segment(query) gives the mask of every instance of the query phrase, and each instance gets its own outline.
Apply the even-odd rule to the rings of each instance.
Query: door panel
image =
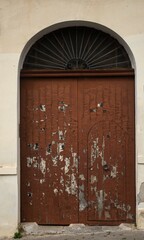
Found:
[[[125,221],[129,222],[133,222],[135,213],[134,194],[134,111],[134,86],[131,78],[119,78],[114,77],[112,78],[99,78],[101,79],[87,78],[78,81],[78,105],[81,105],[78,112],[79,132],[79,151],[82,163],[84,164],[80,164],[80,174],[84,173],[86,177],[86,170],[87,172],[87,178],[81,183],[83,187],[83,199],[85,200],[83,206],[79,208],[80,212],[80,219],[82,222],[84,217],[88,223],[93,224],[92,221],[101,224],[114,224]]]
[[[22,193],[22,221],[35,221],[42,224],[68,224],[72,222],[78,222],[78,195],[77,182],[78,174],[77,151],[77,86],[76,81],[71,81],[68,79],[63,80],[53,79],[46,80],[42,79],[25,79],[21,81],[21,163],[22,175],[21,179]]]
[[[107,77],[90,75],[86,77],[81,75],[73,77],[64,75],[60,77],[51,75],[47,77],[23,77],[21,80],[21,215],[22,221],[32,222],[35,221],[39,224],[57,224],[62,225],[73,223],[77,223],[109,225],[116,224],[123,222],[134,222],[135,208],[134,139],[134,84],[133,77],[127,76],[111,76]]]

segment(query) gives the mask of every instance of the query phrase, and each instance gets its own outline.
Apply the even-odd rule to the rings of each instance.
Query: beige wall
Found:
[[[0,235],[11,235],[16,229],[18,223],[19,209],[19,189],[18,185],[19,167],[19,143],[18,134],[19,112],[19,71],[25,55],[30,45],[45,32],[47,32],[59,27],[62,22],[64,23],[60,26],[73,24],[73,22],[80,21],[79,24],[86,24],[92,26],[91,22],[98,28],[103,29],[113,35],[115,31],[125,42],[123,46],[129,45],[127,49],[133,62],[134,67],[136,63],[136,160],[137,194],[142,182],[144,182],[144,104],[144,63],[143,59],[144,53],[144,30],[143,26],[144,20],[144,1],[142,0],[79,0],[0,0],[0,96],[1,100],[0,109],[1,114],[0,121],[0,192],[2,197],[0,197]],[[137,214],[137,220],[138,226],[144,228],[144,219],[141,214],[144,210],[144,205],[142,202],[137,209]],[[133,61],[132,52],[135,59]],[[44,29],[46,31],[39,32]]]
[[[0,0],[0,31],[1,29],[0,40],[1,43],[0,48],[0,52],[17,53],[21,52],[22,48],[28,40],[38,32],[47,27],[56,23],[65,21],[74,20],[82,20],[96,22],[108,27],[123,37],[132,37],[143,34],[143,21],[144,11],[143,4],[144,6],[143,0],[120,0],[75,0],[71,1],[69,0]]]

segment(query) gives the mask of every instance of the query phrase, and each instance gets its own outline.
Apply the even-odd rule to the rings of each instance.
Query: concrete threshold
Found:
[[[94,234],[106,232],[111,232],[126,231],[130,231],[135,229],[135,226],[132,224],[121,224],[118,226],[89,226],[82,224],[71,224],[68,226],[46,226],[38,225],[38,224],[34,222],[32,223],[22,223],[21,226],[22,230],[24,235],[41,236],[48,235],[55,235],[62,234],[66,235],[66,234],[70,235],[77,234],[87,234],[94,233]]]

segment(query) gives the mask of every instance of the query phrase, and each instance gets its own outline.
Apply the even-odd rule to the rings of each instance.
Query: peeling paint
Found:
[[[111,217],[109,212],[107,211],[105,211],[105,219],[110,219]]]
[[[60,102],[59,103],[58,110],[62,112],[63,112],[67,111],[65,110],[70,106],[62,101]]]
[[[102,165],[103,167],[106,163],[105,159],[104,158],[105,143],[105,139],[103,135],[102,149],[100,156],[101,156],[102,161]]]
[[[33,150],[38,150],[39,148],[39,144],[37,143],[31,144],[33,143],[29,143],[26,145],[30,148],[33,148]]]
[[[129,205],[127,205],[127,211],[130,211],[131,210],[131,206]]]
[[[81,211],[85,210],[86,207],[87,209],[87,203],[84,197],[84,193],[80,191],[79,194],[79,211]]]
[[[97,187],[95,186],[91,186],[91,192],[92,192],[96,193],[97,189]]]
[[[97,104],[98,109],[99,108],[104,106],[103,102],[101,102]]]
[[[97,137],[96,140],[93,141],[93,145],[91,147],[91,164],[93,167],[93,164],[99,155],[98,139]]]
[[[119,203],[118,205],[118,200],[112,201],[114,200],[110,199],[110,202],[113,203],[116,208],[128,213],[131,209],[131,206],[129,205],[124,204],[126,203]]]
[[[68,192],[66,193],[71,194],[69,183],[70,182],[66,182],[65,185],[65,192]]]
[[[58,155],[54,157],[52,157],[53,166],[57,166],[58,162]]]
[[[107,194],[102,190],[98,190],[97,184],[98,180],[96,175],[94,175],[96,170],[103,166],[104,171],[107,165],[105,159],[105,139],[104,135],[101,139],[96,138],[91,135],[90,157],[91,163],[90,170],[93,170],[93,175],[90,176],[88,180],[92,184],[89,186],[91,191],[90,195],[94,201],[90,201],[87,205],[87,191],[84,191],[86,185],[83,184],[78,187],[77,182],[77,176],[79,179],[79,183],[84,183],[86,179],[84,174],[77,175],[78,171],[79,157],[72,146],[69,146],[71,153],[64,151],[67,146],[67,142],[65,146],[65,143],[67,130],[65,130],[66,126],[70,126],[70,123],[63,122],[65,123],[62,127],[54,128],[53,129],[58,131],[53,132],[50,135],[54,140],[48,144],[46,151],[46,155],[54,154],[54,156],[47,157],[47,160],[51,159],[50,165],[57,166],[57,168],[53,168],[50,175],[50,168],[46,168],[46,160],[39,157],[40,162],[39,164],[36,158],[27,157],[27,167],[39,167],[42,174],[45,175],[46,169],[50,178],[55,181],[51,184],[51,180],[48,184],[52,188],[53,194],[57,195],[66,192],[70,195],[75,195],[77,200],[79,197],[79,211],[83,211],[87,208],[88,204],[93,204],[95,209],[97,209],[100,220],[104,215],[106,220],[111,218],[110,213],[112,200],[109,205],[110,206],[105,207],[104,205],[106,198]],[[129,205],[119,204],[115,201],[113,206],[126,212],[127,212],[127,218],[132,219],[132,216],[129,212],[131,208]],[[117,165],[115,166],[111,166],[109,171],[109,175],[103,175],[100,179],[104,181],[109,177],[113,178],[117,178]],[[66,112],[69,105],[61,101],[58,107],[59,111]],[[103,107],[103,103],[99,102],[95,108],[90,109],[91,112],[95,112]],[[39,143],[31,144],[31,143],[27,145],[35,150],[39,149]],[[40,180],[38,177],[39,171],[37,175],[37,180],[42,184],[46,181],[43,175]],[[40,105],[40,109],[43,113],[47,110],[45,105]],[[110,133],[107,131],[106,139],[107,143],[110,137]],[[84,168],[87,167],[87,161],[84,161],[83,164]],[[87,149],[81,149],[83,151],[83,155],[87,153]],[[45,128],[41,128],[41,131],[45,131]],[[30,198],[32,193],[28,193]],[[56,170],[61,171],[57,174]],[[39,120],[42,122],[45,120]],[[101,185],[102,189],[104,185]],[[87,148],[87,146],[82,147]],[[44,124],[41,124],[42,127]],[[30,188],[27,189],[30,191]],[[60,177],[59,173],[61,173]]]
[[[77,188],[78,190],[76,178],[74,174],[72,173],[70,176],[70,181],[66,181],[65,184],[65,191],[69,194],[78,196],[77,195],[78,191]]]
[[[40,170],[42,174],[45,174],[46,170],[46,162],[42,157],[41,159],[40,166]]]
[[[76,172],[78,171],[78,160],[77,153],[72,152],[74,153],[72,153],[73,163],[72,168],[76,168],[77,171]]]
[[[112,169],[110,175],[112,178],[116,178],[118,172],[117,171],[117,164],[116,166],[112,166]]]
[[[61,130],[58,131],[59,139],[60,140],[64,140],[64,138],[63,131]]]
[[[92,108],[91,110],[90,108],[90,112],[97,112],[97,109],[96,108]]]
[[[46,155],[50,155],[52,151],[51,146],[52,146],[51,142],[49,145],[48,143],[48,146],[46,150]]]
[[[60,155],[59,158],[60,161],[62,162],[64,158],[63,155]]]
[[[38,168],[39,166],[39,164],[37,160],[34,160],[33,165],[34,168]]]
[[[102,148],[102,149],[100,152],[100,147],[98,146],[99,140],[97,137],[93,142],[93,145],[91,147],[91,165],[92,167],[94,163],[98,157],[100,157],[102,161],[102,165],[103,167],[106,163],[105,159],[104,158],[105,143],[105,139],[103,135]]]
[[[110,205],[106,206],[105,207],[106,210],[110,210]]]
[[[54,194],[57,195],[58,193],[58,189],[55,188],[54,190]]]
[[[40,109],[37,107],[33,107],[34,112],[35,111],[38,111]]]
[[[45,179],[40,179],[40,184],[41,184],[45,182]]]
[[[26,145],[29,146],[27,147],[33,148],[33,144],[30,143]]]
[[[103,175],[103,181],[104,181],[109,178],[109,175]]]
[[[87,150],[85,149],[83,149],[83,153],[86,154]]]
[[[27,196],[30,197],[32,197],[33,193],[32,195],[32,192],[27,192]]]
[[[91,183],[92,184],[93,184],[97,182],[97,177],[93,175],[91,175],[91,181],[90,179]]]
[[[47,111],[46,110],[46,106],[43,104],[40,105],[40,110],[43,112]]]
[[[133,214],[128,213],[127,215],[127,219],[135,220],[134,219],[134,218]]]
[[[33,144],[33,148],[34,150],[38,150],[39,149],[39,145],[40,144],[37,143]]]
[[[64,185],[64,179],[62,175],[60,178],[60,183],[63,187]]]
[[[56,135],[58,133],[56,132],[52,132],[52,136]]]
[[[79,179],[84,181],[85,179],[84,175],[82,174],[80,174],[79,177]]]
[[[65,162],[65,164],[64,171],[66,175],[69,171],[70,163],[70,158],[67,158],[67,156],[64,160]]]
[[[82,211],[86,209],[88,205],[86,199],[85,200],[84,189],[84,185],[80,185],[82,186],[79,186],[79,211]]]
[[[78,172],[78,161],[79,157],[78,157],[76,152],[73,151],[73,147],[71,145],[71,148],[70,148],[73,160],[73,163],[72,168],[76,168],[76,172]]]
[[[36,161],[36,157],[32,157],[31,159],[31,157],[27,157],[27,167],[31,167],[34,161],[35,162]]]
[[[61,189],[60,188],[59,193],[63,193],[63,189]]]
[[[28,187],[30,187],[30,182],[27,182],[26,185]]]
[[[77,183],[76,178],[74,173],[72,173],[71,176],[71,193],[72,195],[76,195],[77,193]]]
[[[58,130],[59,141],[60,140],[65,140],[65,138],[67,130],[61,131],[63,130]]]
[[[45,130],[44,126],[43,128],[40,128],[41,132],[44,132]]]
[[[104,192],[105,191],[101,190],[97,192],[96,193],[97,201],[98,207],[97,205],[98,211],[99,218],[103,217],[102,216],[102,212],[104,207]]]
[[[33,162],[33,158],[27,157],[27,167],[31,167],[31,166]]]
[[[60,154],[63,150],[64,152],[64,148],[65,144],[63,143],[58,143],[57,146],[57,153]]]

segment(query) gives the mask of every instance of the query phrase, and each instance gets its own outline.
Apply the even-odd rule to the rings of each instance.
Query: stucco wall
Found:
[[[19,74],[23,59],[30,45],[38,38],[46,32],[50,31],[59,27],[62,22],[61,26],[71,25],[75,21],[81,21],[78,23],[85,25],[88,21],[87,25],[92,25],[91,22],[98,28],[103,29],[114,35],[114,31],[118,35],[125,41],[124,45],[129,53],[133,64],[136,70],[136,86],[135,90],[136,104],[136,186],[138,194],[142,182],[144,182],[144,110],[144,65],[143,61],[144,51],[144,30],[143,26],[144,18],[144,0],[138,0],[75,0],[72,1],[68,0],[0,0],[0,97],[1,101],[0,108],[1,115],[0,122],[0,190],[1,194],[0,201],[0,235],[11,235],[16,229],[19,219],[19,174],[19,142],[18,135],[19,113]],[[137,204],[137,219],[138,227],[144,228],[144,218],[141,216],[144,209],[143,199],[139,206],[139,209]]]

